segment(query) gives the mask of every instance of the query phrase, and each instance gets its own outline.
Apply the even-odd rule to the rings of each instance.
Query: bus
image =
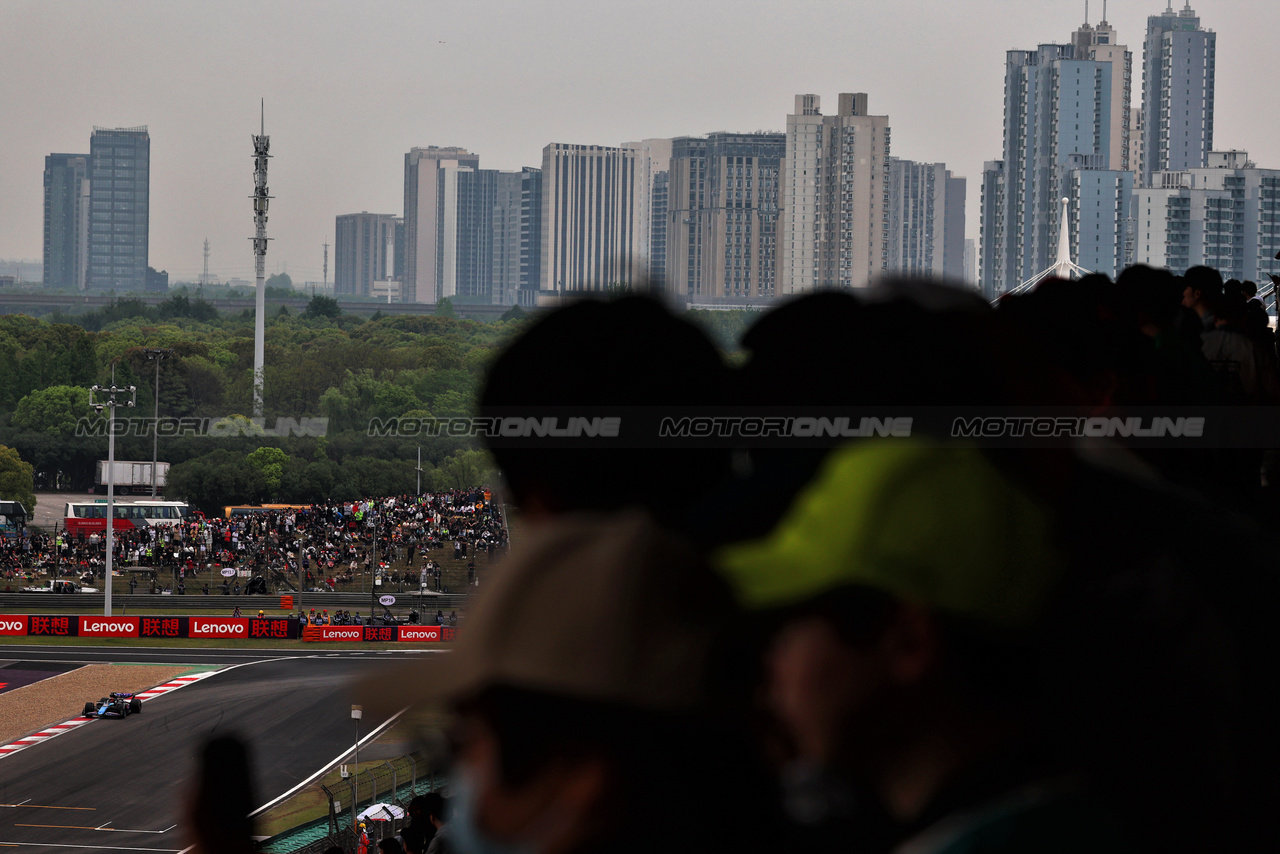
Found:
[[[251,515],[257,513],[275,511],[299,511],[309,509],[310,505],[276,504],[262,504],[260,505],[242,505],[224,506],[224,518],[228,519],[239,516]]]
[[[114,506],[114,530],[127,530],[150,525],[175,524],[191,518],[196,515],[186,502],[157,500],[153,501],[116,502]],[[65,529],[71,535],[106,532],[107,500],[91,501],[66,503],[64,514]]]
[[[19,537],[24,533],[28,517],[26,509],[20,502],[12,501],[0,501],[0,540]]]

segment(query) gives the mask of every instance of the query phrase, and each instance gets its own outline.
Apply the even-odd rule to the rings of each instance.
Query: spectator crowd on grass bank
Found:
[[[466,560],[466,583],[474,583],[476,560],[486,566],[507,544],[507,530],[500,509],[486,490],[472,490],[372,498],[356,502],[317,504],[302,509],[264,510],[228,518],[194,517],[183,522],[114,531],[113,567],[118,571],[147,567],[144,591],[166,586],[176,592],[226,593],[271,592],[296,588],[300,576],[305,590],[361,589],[377,577],[385,584],[449,592],[442,567]],[[73,536],[64,532],[35,533],[0,544],[0,572],[6,581],[33,581],[44,575],[79,577],[89,584],[102,579],[105,572],[105,533]],[[228,568],[237,571],[230,579],[220,573]]]

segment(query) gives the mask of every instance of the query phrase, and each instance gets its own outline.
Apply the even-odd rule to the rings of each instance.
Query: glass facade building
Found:
[[[95,290],[142,291],[146,289],[149,237],[149,136],[146,126],[130,128],[94,128],[90,143],[90,202],[86,288]]]

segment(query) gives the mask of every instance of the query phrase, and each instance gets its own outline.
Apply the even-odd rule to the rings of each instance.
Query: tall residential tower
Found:
[[[405,156],[404,203],[405,250],[403,282],[405,302],[435,304],[440,297],[440,284],[437,278],[438,263],[438,221],[437,208],[440,186],[440,170],[446,166],[479,168],[479,157],[461,148],[432,146],[411,149]]]
[[[90,190],[89,168],[90,156],[85,154],[55,154],[45,157],[44,181],[43,279],[45,287],[84,290],[88,252]]]
[[[88,240],[89,256],[85,287],[98,290],[141,291],[146,289],[149,241],[149,136],[146,126],[114,129],[94,127],[90,142],[90,230]]]
[[[1180,12],[1174,13],[1171,1],[1164,13],[1149,17],[1144,49],[1142,114],[1144,122],[1143,139],[1142,186],[1150,186],[1154,172],[1169,171],[1177,172],[1206,166],[1208,154],[1213,146],[1214,120],[1216,33],[1205,29],[1188,2]]]
[[[781,211],[777,251],[778,265],[777,295],[782,295],[822,288],[858,288],[867,286],[873,276],[885,270],[889,259],[889,233],[886,174],[890,152],[889,116],[869,116],[867,94],[841,93],[835,116],[822,116],[819,96],[812,94],[796,95],[794,113],[787,117],[786,148],[780,181]]]

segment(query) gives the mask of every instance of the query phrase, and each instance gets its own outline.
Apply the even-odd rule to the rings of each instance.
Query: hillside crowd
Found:
[[[120,571],[143,566],[154,570],[154,583],[164,580],[174,586],[198,585],[201,592],[241,592],[239,577],[209,591],[208,576],[227,567],[262,579],[260,592],[276,592],[280,584],[296,584],[300,567],[308,589],[337,590],[377,574],[386,583],[440,586],[440,561],[431,556],[436,549],[474,560],[480,554],[486,562],[507,545],[506,523],[488,491],[470,490],[372,498],[356,502],[331,502],[298,509],[257,511],[228,518],[192,518],[181,523],[153,525],[142,529],[117,529],[114,533],[113,566]],[[70,536],[64,533],[32,533],[0,544],[0,570],[6,579],[34,579],[44,573],[82,577],[87,583],[102,579],[105,571],[105,535]]]

